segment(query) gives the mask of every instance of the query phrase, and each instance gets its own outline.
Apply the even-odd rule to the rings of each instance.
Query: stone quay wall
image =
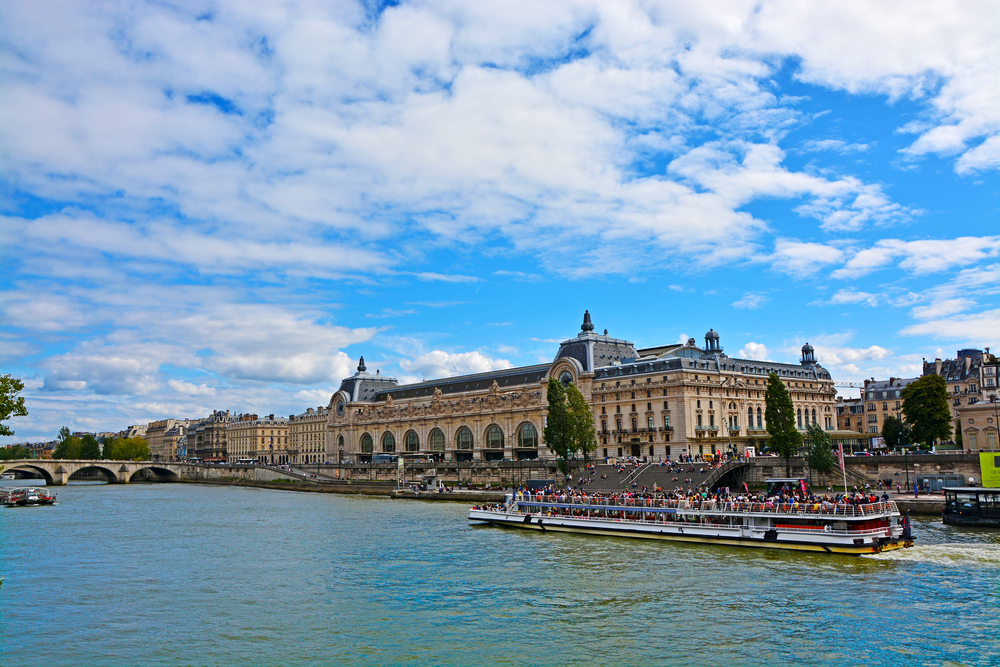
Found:
[[[908,474],[911,486],[916,477],[961,474],[968,480],[972,478],[981,483],[979,453],[946,453],[942,454],[925,454],[901,456],[857,456],[845,458],[848,485],[868,483],[874,486],[878,479],[891,479],[894,486],[897,482],[904,486]],[[785,459],[778,457],[756,457],[753,461],[753,468],[748,475],[748,483],[761,483],[768,478],[786,476]],[[843,485],[843,475],[836,465],[826,476],[813,471],[813,485]],[[808,477],[810,470],[805,458],[791,458],[791,477]]]

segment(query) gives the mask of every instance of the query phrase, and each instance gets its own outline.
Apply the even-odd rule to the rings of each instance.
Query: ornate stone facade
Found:
[[[805,344],[799,365],[730,358],[724,354],[718,333],[709,330],[703,349],[694,342],[637,350],[631,342],[595,333],[588,311],[578,337],[563,342],[552,363],[437,380],[402,386],[393,378],[368,374],[362,361],[356,374],[344,380],[327,409],[331,461],[365,461],[382,455],[444,460],[483,460],[553,458],[541,439],[546,411],[545,389],[549,378],[576,385],[593,408],[598,440],[597,457],[650,457],[654,459],[714,453],[760,445],[765,438],[764,397],[768,372],[776,372],[790,391],[802,430],[812,421],[831,431],[836,429],[835,390],[829,373],[816,362],[813,347]]]
[[[226,427],[227,444],[227,463],[237,463],[253,461],[270,464],[284,464],[289,462],[287,450],[289,446],[289,422],[272,414],[262,418],[255,414],[240,414],[231,418]]]
[[[288,454],[290,463],[300,465],[314,463],[328,463],[329,437],[327,408],[320,407],[315,409],[309,408],[304,413],[290,417],[288,423]]]

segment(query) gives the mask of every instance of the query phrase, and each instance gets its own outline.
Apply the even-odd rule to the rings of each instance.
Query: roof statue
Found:
[[[591,318],[589,314],[589,310],[585,310],[584,319],[583,323],[581,327],[581,331],[590,332],[594,330],[594,327],[591,321]]]
[[[365,372],[366,368],[363,356],[361,356],[360,359],[359,364],[357,368],[358,372]]]

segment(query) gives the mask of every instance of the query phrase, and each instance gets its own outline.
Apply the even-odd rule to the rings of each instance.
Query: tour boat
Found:
[[[943,491],[945,496],[945,506],[942,516],[943,523],[956,525],[1000,527],[1000,488],[966,487],[944,487]]]
[[[16,479],[15,473],[11,472],[6,472],[1,474],[0,475],[0,480],[12,480]]]
[[[744,546],[858,555],[913,546],[908,517],[901,516],[894,501],[855,504],[823,502],[742,502],[734,500],[676,500],[664,498],[614,497],[519,493],[508,494],[504,504],[471,508],[468,520],[502,526],[538,530]]]
[[[30,487],[16,487],[14,488],[0,489],[0,504],[10,507],[16,507],[46,505],[54,505],[56,500],[56,495],[44,488]]]

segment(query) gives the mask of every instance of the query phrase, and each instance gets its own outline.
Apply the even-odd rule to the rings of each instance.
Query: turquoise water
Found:
[[[180,484],[176,485],[72,485],[58,489],[57,507],[0,509],[0,602],[0,665],[430,664],[435,665],[781,665],[1000,665],[1000,532],[950,528],[937,521],[914,521],[919,548],[861,558],[539,533],[467,525],[465,505]]]

